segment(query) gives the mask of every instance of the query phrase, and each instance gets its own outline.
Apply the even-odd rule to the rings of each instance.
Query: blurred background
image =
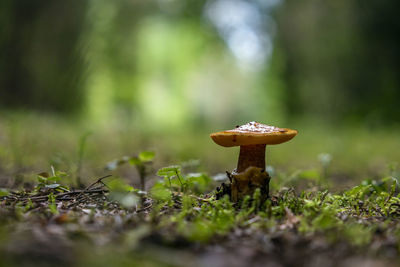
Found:
[[[207,134],[251,121],[298,129],[300,134],[289,143],[267,148],[267,163],[272,171],[290,176],[302,171],[312,178],[314,170],[324,169],[337,185],[347,185],[368,177],[374,178],[395,174],[400,157],[399,127],[400,123],[400,21],[398,17],[399,1],[334,0],[330,1],[306,0],[113,0],[83,0],[77,1],[45,0],[2,0],[0,6],[0,175],[3,186],[17,183],[30,175],[53,167],[87,178],[105,173],[104,167],[108,161],[145,150],[156,151],[156,166],[183,163],[213,174],[235,168],[238,148],[222,148],[213,143]],[[128,167],[119,171],[119,175],[136,177]]]

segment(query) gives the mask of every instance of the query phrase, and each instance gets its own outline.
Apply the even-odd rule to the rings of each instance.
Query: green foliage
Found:
[[[217,201],[215,200],[207,204],[203,204],[194,210],[195,203],[192,198],[186,198],[186,205],[184,205],[181,211],[173,218],[173,222],[178,225],[177,230],[178,232],[187,238],[192,241],[205,242],[216,236],[224,235],[235,226],[235,211],[228,197],[222,199]],[[189,206],[187,202],[190,202]]]
[[[112,193],[113,192],[133,192],[134,190],[135,189],[131,186],[127,184],[121,179],[113,179],[109,181],[108,181],[105,183]]]
[[[131,165],[135,166],[139,174],[141,184],[140,188],[143,192],[145,189],[145,185],[148,165],[152,163],[155,156],[155,153],[150,151],[142,151],[144,152],[140,152],[137,156],[125,156],[119,159],[109,162],[106,166],[106,170],[114,170],[118,168],[118,167],[127,163],[131,164]]]
[[[353,222],[343,227],[343,234],[347,240],[348,241],[354,245],[359,246],[363,246],[369,244],[371,240],[376,227],[372,226],[366,226],[362,224],[354,222]]]
[[[140,152],[137,156],[125,156],[119,159],[114,160],[110,162],[106,165],[106,170],[114,170],[118,168],[118,167],[127,163],[128,163],[135,166],[140,166],[144,165],[148,163],[152,163],[153,160],[155,156],[155,153],[150,151],[142,151],[144,152]]]
[[[160,178],[147,193],[133,187],[120,178],[101,180],[107,192],[99,196],[107,201],[103,206],[89,205],[80,212],[69,210],[68,215],[64,214],[65,204],[60,196],[65,196],[59,186],[59,180],[67,174],[52,169],[52,174],[43,173],[38,176],[38,184],[33,192],[24,191],[8,193],[14,196],[20,196],[20,201],[14,202],[12,208],[16,218],[22,221],[28,216],[36,216],[40,207],[44,212],[45,218],[50,218],[60,224],[70,220],[69,216],[80,216],[84,214],[91,223],[95,223],[102,212],[109,212],[105,221],[99,219],[100,225],[109,219],[120,227],[118,231],[124,231],[128,227],[128,233],[121,240],[136,247],[142,238],[155,233],[164,241],[171,242],[183,240],[191,243],[212,244],[230,236],[236,238],[236,233],[244,232],[257,235],[268,236],[296,234],[300,238],[317,238],[329,244],[344,242],[355,248],[363,248],[372,244],[377,238],[377,230],[389,232],[396,242],[400,242],[400,228],[395,224],[400,218],[400,201],[398,180],[391,175],[379,180],[367,179],[352,188],[338,193],[316,186],[297,192],[293,187],[285,187],[273,192],[268,200],[263,197],[260,190],[255,190],[253,196],[248,196],[238,203],[232,203],[227,195],[217,200],[213,189],[215,185],[210,177],[203,173],[185,173],[179,164],[158,169],[157,174]],[[321,175],[317,170],[300,171],[286,178],[296,182],[307,181],[320,182]],[[80,204],[84,205],[89,196],[72,194],[68,196],[78,209]],[[154,153],[135,157],[141,162],[152,161]],[[39,206],[38,199],[43,199]],[[2,199],[9,199],[5,195]]]
[[[161,201],[168,201],[172,199],[172,195],[170,189],[165,186],[165,183],[161,182],[157,182],[151,189],[150,191],[150,195],[156,200]]]
[[[8,190],[4,188],[0,188],[0,197],[6,196],[10,193],[9,192]]]
[[[139,190],[134,188],[131,186],[127,184],[121,179],[112,179],[106,183],[107,187],[110,191],[108,197],[111,201],[114,201],[118,203],[123,207],[128,209],[134,207],[138,204],[140,199],[139,194]]]
[[[155,153],[150,151],[144,151],[140,153],[139,152],[138,158],[141,163],[150,162],[154,159],[155,155]]]
[[[160,169],[157,171],[157,175],[162,177],[166,177],[170,179],[176,176],[176,177],[180,175],[181,173],[181,167],[177,165],[172,166],[166,167]]]
[[[185,187],[186,184],[182,181],[181,174],[181,167],[179,166],[168,166],[170,167],[165,167],[157,171],[157,175],[161,177],[163,177],[168,180],[168,184],[171,190],[172,190],[174,183],[175,185],[174,181],[177,181],[179,184],[180,191],[184,191]]]
[[[61,185],[60,182],[62,179],[68,177],[68,174],[64,172],[60,171],[55,171],[53,167],[52,168],[52,173],[50,174],[46,172],[41,173],[37,175],[37,179],[38,183],[35,187],[36,192],[37,191],[48,190],[53,190],[57,192],[64,192],[69,191],[69,187],[64,185]]]
[[[201,174],[195,174],[183,175],[180,166],[170,166],[161,169],[156,173],[164,179],[156,183],[151,190],[151,196],[171,210],[172,214],[162,218],[159,227],[172,229],[190,240],[200,242],[207,242],[220,236],[228,235],[233,228],[250,226],[264,228],[279,227],[283,229],[290,228],[296,228],[303,234],[323,234],[329,242],[340,241],[346,241],[355,246],[365,246],[370,242],[375,230],[375,226],[357,218],[379,217],[400,218],[400,199],[398,193],[397,180],[391,177],[378,181],[372,180],[364,180],[361,184],[341,193],[331,193],[327,190],[319,191],[304,191],[298,194],[292,189],[282,189],[271,199],[261,202],[261,193],[257,189],[252,197],[248,196],[240,203],[233,205],[227,196],[219,201],[212,198],[204,199],[200,197],[201,191],[196,191],[194,185],[197,183],[206,187],[209,182],[208,176]],[[298,180],[319,180],[321,176],[317,171],[302,171],[295,175]],[[181,208],[176,210],[176,204]]]
[[[205,193],[206,191],[210,189],[210,185],[212,181],[212,179],[207,175],[203,173],[190,173],[183,177],[184,178],[187,188],[191,191],[198,194]]]
[[[48,196],[48,207],[50,211],[53,215],[57,215],[59,213],[57,208],[56,201],[55,197],[53,193],[50,193]]]
[[[157,175],[164,179],[158,183],[157,187],[161,187],[163,185],[165,189],[169,189],[171,192],[177,190],[180,192],[201,194],[206,192],[210,187],[212,180],[209,176],[203,173],[190,173],[186,175],[182,173],[182,169],[181,166],[176,165],[162,168],[157,171]]]

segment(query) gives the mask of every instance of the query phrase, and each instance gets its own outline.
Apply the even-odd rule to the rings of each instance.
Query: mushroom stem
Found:
[[[258,145],[246,145],[240,146],[240,151],[239,158],[236,171],[238,173],[245,171],[248,167],[252,166],[253,167],[258,167],[262,169],[265,169],[265,151],[266,145],[264,144],[260,144]]]

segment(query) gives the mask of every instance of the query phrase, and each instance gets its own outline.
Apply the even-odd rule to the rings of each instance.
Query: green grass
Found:
[[[110,161],[126,156],[132,156],[143,150],[155,151],[157,155],[155,162],[156,169],[169,164],[182,163],[195,159],[200,161],[197,170],[205,171],[212,174],[221,173],[235,168],[238,155],[238,148],[224,148],[217,145],[209,138],[209,134],[214,131],[223,130],[207,127],[192,129],[182,127],[178,129],[162,129],[146,132],[134,124],[116,119],[102,125],[94,124],[90,122],[64,119],[44,114],[3,114],[0,118],[0,172],[12,176],[17,174],[26,176],[29,172],[36,173],[49,169],[51,165],[58,169],[77,175],[78,170],[84,182],[88,182],[88,177],[98,176],[104,173],[104,167]],[[282,125],[298,129],[300,133],[291,141],[284,144],[266,147],[267,165],[271,166],[279,173],[289,176],[298,171],[321,171],[322,166],[318,156],[323,153],[330,155],[332,159],[327,169],[330,180],[341,188],[354,185],[367,178],[378,179],[389,172],[392,165],[399,164],[400,152],[400,141],[397,128],[382,128],[370,129],[353,126],[331,127],[327,125],[308,123],[302,123],[298,125]],[[125,168],[120,174],[127,177],[130,170]],[[129,176],[138,176],[132,171]],[[85,136],[85,142],[81,143]]]

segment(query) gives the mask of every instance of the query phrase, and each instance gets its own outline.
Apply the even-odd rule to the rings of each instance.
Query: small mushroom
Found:
[[[246,195],[252,195],[256,188],[260,188],[264,195],[268,196],[269,175],[265,170],[265,151],[266,145],[271,145],[283,143],[292,139],[298,132],[295,130],[284,128],[280,128],[255,122],[250,122],[244,125],[235,127],[235,129],[214,133],[210,135],[214,142],[225,147],[240,146],[240,152],[237,167],[232,173],[231,196],[232,201],[237,201]]]

